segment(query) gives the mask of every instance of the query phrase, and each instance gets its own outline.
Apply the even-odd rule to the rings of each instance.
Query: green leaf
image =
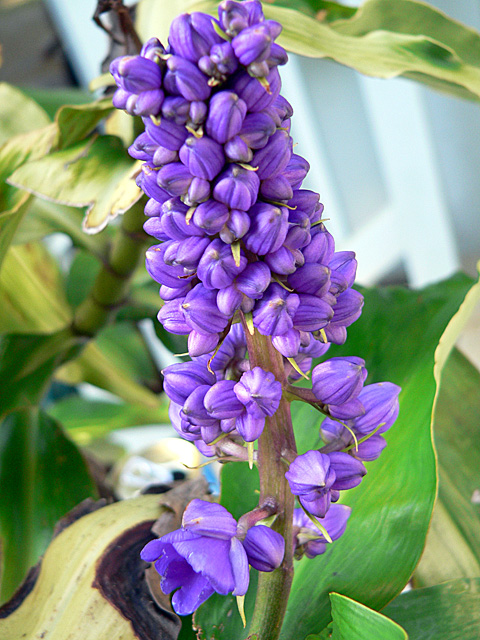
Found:
[[[18,134],[7,140],[0,148],[0,267],[7,251],[14,237],[18,227],[26,213],[31,200],[29,194],[22,192],[6,183],[7,179],[15,169],[30,159],[34,160],[43,156],[50,148],[53,143],[56,129],[54,124],[47,124],[44,128],[32,131],[28,131],[27,125],[17,129]],[[32,101],[26,101],[27,113],[32,110],[27,107]],[[0,96],[4,87],[9,85],[0,85]],[[22,117],[19,122],[23,123]],[[43,121],[39,116],[38,120]]]
[[[56,147],[59,149],[65,149],[71,145],[84,139],[97,126],[100,121],[115,110],[112,103],[111,97],[106,97],[94,102],[78,105],[65,105],[60,108],[56,115],[55,119],[58,126],[58,137],[56,141]]]
[[[25,214],[22,218],[13,239],[13,244],[23,244],[38,241],[53,233],[60,232],[68,235],[72,241],[74,246],[83,249],[96,256],[102,258],[106,255],[110,235],[107,228],[102,234],[91,235],[85,233],[82,229],[82,220],[84,216],[82,210],[34,197],[27,193],[18,191],[28,201]]]
[[[148,385],[154,387],[159,384],[159,377],[142,339],[129,323],[121,323],[103,330],[93,341],[88,344],[77,359],[68,363],[56,373],[57,380],[73,385],[83,382],[87,382],[110,392],[130,403],[141,404],[156,410],[160,405],[161,401],[156,394],[149,389]]]
[[[29,407],[38,405],[46,390],[54,371],[63,362],[76,355],[81,346],[78,338],[72,336],[67,329],[48,335],[7,335],[0,338],[0,382],[2,390],[0,397],[0,417],[9,412],[24,407]]]
[[[68,302],[73,309],[77,308],[90,292],[93,286],[96,277],[101,267],[100,262],[92,255],[84,251],[80,251],[76,253],[71,265],[66,282],[66,295]]]
[[[389,616],[405,628],[412,640],[477,640],[480,636],[480,578],[457,580],[428,588],[415,590],[402,594],[386,607],[384,613]]]
[[[48,407],[47,412],[51,417],[61,422],[75,442],[80,445],[88,445],[93,441],[106,435],[114,430],[142,425],[157,424],[170,424],[168,413],[169,400],[163,395],[159,406],[155,408],[125,403],[114,403],[95,401],[90,401],[78,396],[69,396]]]
[[[2,310],[0,317],[0,333],[51,333],[65,327],[71,320],[71,312],[64,293],[62,278],[55,261],[41,243],[11,247],[6,255],[0,274],[0,303]]]
[[[82,228],[89,233],[96,233],[105,227],[109,220],[126,211],[141,197],[141,192],[135,183],[135,176],[139,169],[139,164],[131,161],[128,157],[120,140],[112,136],[103,136],[78,143],[68,149],[55,152],[39,160],[25,164],[15,171],[8,181],[12,184],[36,195],[64,204],[77,207],[88,207]]]
[[[0,84],[0,145],[4,143],[10,137],[26,133],[45,126],[49,124],[50,120],[46,112],[32,99],[19,89],[2,81]]]
[[[435,350],[448,322],[459,306],[472,283],[466,276],[457,276],[421,291],[409,291],[400,288],[365,290],[365,307],[361,318],[350,328],[346,345],[329,351],[330,356],[355,354],[366,359],[370,382],[389,380],[402,386],[400,416],[393,428],[387,433],[388,446],[377,461],[367,463],[368,473],[359,487],[345,493],[345,502],[354,507],[345,534],[328,548],[325,554],[312,560],[304,559],[296,565],[293,585],[281,638],[303,637],[325,627],[329,621],[328,592],[339,592],[378,610],[400,592],[412,573],[422,551],[433,506],[436,486],[435,461],[431,438],[431,417],[436,388],[433,372]],[[304,404],[295,403],[292,407],[299,451],[311,448],[318,442],[319,415]],[[304,609],[304,589],[308,589],[310,606]],[[303,613],[300,619],[296,614],[301,608]]]
[[[330,23],[318,20],[302,11],[269,4],[263,5],[265,17],[279,21],[284,27],[278,42],[289,51],[314,58],[329,58],[370,76],[385,78],[404,76],[428,83],[441,90],[475,100],[480,99],[480,35],[473,30],[449,18],[439,11],[422,2],[411,0],[367,0],[351,18]],[[171,10],[177,10],[179,4],[185,9],[205,10],[215,14],[216,3],[209,1],[196,4],[191,8],[191,3],[176,1]],[[149,34],[156,22],[144,30]],[[151,15],[158,20],[160,16]]]
[[[10,597],[23,579],[28,569],[36,563],[50,541],[55,523],[79,502],[90,496],[96,496],[96,490],[84,460],[76,447],[64,434],[59,424],[35,408],[11,412],[0,425],[0,484],[2,488],[2,498],[0,502],[0,533],[2,540],[3,575],[1,589],[1,601]]]
[[[383,615],[349,598],[337,593],[331,593],[330,598],[332,609],[332,616],[333,620],[332,629],[332,640],[372,640],[374,637],[383,640],[408,640],[407,635],[403,629],[394,622]]]
[[[480,576],[480,505],[473,499],[480,486],[480,455],[478,447],[480,436],[480,425],[478,417],[480,413],[480,372],[462,355],[455,350],[447,362],[442,378],[434,419],[434,435],[438,458],[439,480],[439,492],[425,549],[414,576],[416,585],[428,586],[456,578]]]

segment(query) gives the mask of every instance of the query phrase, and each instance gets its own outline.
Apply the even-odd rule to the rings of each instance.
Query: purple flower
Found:
[[[181,528],[147,544],[141,552],[142,559],[148,562],[155,562],[155,567],[161,577],[161,587],[165,594],[178,589],[172,597],[172,604],[178,615],[188,615],[192,613],[215,592],[222,594],[244,595],[248,589],[249,579],[247,554],[241,542],[235,537],[237,524],[235,520],[222,505],[195,499],[186,508],[183,516]]]
[[[282,245],[285,239],[288,229],[288,211],[286,208],[259,202],[252,207],[248,212],[251,219],[251,224],[248,232],[245,237],[245,244],[248,249],[258,255],[264,255],[270,252],[278,250]]]
[[[249,371],[244,373],[234,388],[235,395],[246,408],[247,412],[253,417],[259,419],[274,415],[279,405],[282,394],[282,388],[281,383],[277,381],[272,373],[268,372],[257,366]]]
[[[200,283],[195,286],[187,295],[182,305],[186,321],[193,329],[203,334],[218,333],[224,330],[228,323],[229,318],[219,311],[216,302],[216,291],[207,289]]]
[[[206,77],[198,68],[195,64],[177,55],[174,55],[167,59],[167,66],[168,70],[164,79],[164,86],[170,93],[183,96],[186,100],[193,101],[201,101],[205,100],[210,96],[211,90]]]
[[[198,266],[197,273],[203,284],[208,289],[221,289],[230,285],[233,281],[245,268],[248,261],[241,250],[238,266],[236,263],[230,246],[225,244],[219,239],[214,239],[210,244],[203,254]]]
[[[324,553],[327,547],[327,541],[323,534],[300,508],[294,509],[293,526],[294,551],[297,558],[304,554],[309,558],[315,557]],[[332,505],[322,521],[322,525],[325,529],[333,541],[339,539],[345,531],[348,519],[351,513],[351,508],[345,505]]]
[[[159,114],[164,98],[164,93],[162,89],[162,74],[161,67],[154,61],[141,56],[126,56],[121,58],[117,58],[110,64],[110,70],[117,84],[118,88],[113,97],[113,103],[116,108],[124,109],[132,115],[146,116]]]
[[[373,431],[382,425],[377,433],[383,433],[389,429],[395,421],[399,412],[398,396],[401,390],[399,386],[389,382],[375,383],[377,384],[368,385],[362,390],[358,397],[365,409],[365,413],[355,420],[355,430],[360,434],[364,435]]]
[[[298,295],[290,293],[279,285],[273,282],[268,288],[263,297],[255,307],[253,314],[254,325],[262,335],[282,335],[293,327],[293,318],[298,308],[300,302]]]
[[[213,197],[218,201],[223,203],[232,209],[240,209],[244,211],[248,211],[254,203],[258,193],[260,181],[255,172],[245,169],[238,165],[233,164],[219,176],[213,190]]]
[[[267,145],[255,152],[251,165],[258,168],[257,174],[260,180],[272,178],[281,173],[288,165],[292,152],[292,140],[287,131],[277,130],[269,139]]]
[[[315,367],[312,373],[312,383],[313,391],[317,399],[324,404],[331,405],[342,405],[357,397],[362,389],[367,373],[364,360],[357,357],[339,357],[329,359]]]
[[[242,65],[247,66],[255,62],[261,62],[267,59],[270,54],[271,46],[273,40],[269,26],[265,21],[244,29],[232,40],[232,46],[237,57]]]
[[[313,450],[298,456],[291,464],[285,475],[289,483],[292,493],[297,496],[306,510],[315,515],[323,518],[329,509],[331,502],[336,502],[339,497],[339,491],[352,488],[358,485],[367,471],[361,462],[342,452],[335,452],[326,454]]]

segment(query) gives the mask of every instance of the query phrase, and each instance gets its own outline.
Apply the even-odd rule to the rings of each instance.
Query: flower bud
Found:
[[[238,134],[251,149],[261,149],[267,144],[269,139],[275,132],[276,126],[270,115],[264,112],[260,112],[258,113],[249,113],[245,118],[241,129]]]
[[[206,77],[198,68],[195,64],[179,56],[173,55],[167,61],[167,66],[168,70],[164,80],[164,85],[167,90],[174,94],[176,93],[182,95],[186,100],[193,101],[201,101],[205,100],[210,96],[211,90]]]
[[[169,34],[169,42],[172,49],[175,54],[195,63],[203,56],[207,55],[213,45],[222,42],[221,38],[216,32],[212,23],[217,21],[205,14],[200,12],[194,12],[190,14],[185,13],[175,18],[171,24]]]
[[[251,220],[250,228],[244,239],[245,245],[247,249],[258,255],[263,255],[278,250],[282,245],[285,239],[288,229],[288,211],[286,208],[259,202],[249,209],[248,213]]]
[[[330,284],[330,269],[322,264],[307,263],[296,270],[297,271],[288,277],[288,283],[290,287],[294,288],[297,292],[309,294],[316,296],[321,297],[328,291]]]
[[[230,245],[226,245],[219,239],[214,239],[205,251],[198,265],[197,274],[199,278],[207,289],[221,289],[228,286],[232,283],[236,276],[240,274],[247,265],[247,260],[242,250],[240,255],[239,264],[237,265],[233,256]]]
[[[336,357],[325,361],[315,367],[312,373],[312,385],[313,391],[317,399],[324,404],[330,405],[341,405],[357,397],[362,389],[367,373],[364,360],[357,357]]]
[[[290,183],[293,189],[299,189],[310,168],[309,163],[305,159],[298,155],[292,154],[287,166],[283,170],[283,174]]]
[[[164,166],[157,172],[157,181],[158,185],[172,196],[178,196],[185,195],[187,192],[193,177],[187,168],[181,163],[176,162]]]
[[[212,352],[217,347],[220,335],[215,333],[206,335],[193,330],[188,334],[188,350],[190,357],[194,358],[195,357]]]
[[[298,293],[299,304],[298,308],[293,319],[294,324],[297,329],[304,331],[314,331],[326,327],[333,316],[333,311],[331,307],[325,300],[309,294]]]
[[[236,383],[234,380],[221,380],[213,385],[205,396],[204,403],[206,410],[211,417],[222,420],[237,417],[244,412],[245,408],[243,404],[238,399],[234,391]]]
[[[270,54],[271,45],[273,41],[269,26],[267,22],[263,22],[244,29],[236,36],[232,39],[232,46],[237,57],[242,65],[247,66],[254,62],[261,62],[267,59]]]
[[[287,201],[291,199],[293,195],[293,191],[287,179],[282,174],[278,174],[271,178],[262,180],[260,186],[260,193],[262,197],[268,200],[279,201]]]
[[[162,115],[170,121],[183,126],[188,120],[190,105],[191,103],[181,96],[169,96],[164,101],[162,107]]]
[[[242,272],[236,279],[235,284],[239,291],[240,291],[248,297],[254,299],[260,299],[270,283],[271,279],[271,274],[270,270],[266,264],[262,262],[249,263]]]
[[[189,135],[179,152],[180,159],[192,175],[208,180],[212,180],[220,171],[224,165],[225,159],[222,147],[212,139],[208,137],[197,138]]]
[[[375,383],[377,384],[368,385],[360,392],[359,399],[365,407],[365,413],[355,421],[355,428],[360,434],[365,435],[376,429],[382,425],[378,433],[383,433],[389,429],[395,421],[398,415],[399,409],[398,396],[401,390],[399,386],[389,382]]]
[[[292,140],[289,134],[285,131],[281,130],[277,130],[270,138],[266,146],[255,152],[251,165],[258,168],[257,175],[262,180],[274,177],[283,171],[288,165],[292,152]],[[285,175],[287,181],[289,176]]]
[[[195,176],[192,180],[186,194],[183,199],[184,201],[189,207],[197,205],[208,200],[211,194],[211,187],[209,181],[199,177]]]
[[[257,78],[252,78],[246,73],[239,75],[233,83],[232,89],[247,105],[248,112],[258,112],[269,107],[274,101],[279,94],[281,86],[281,81],[277,68],[273,68],[266,78],[269,88],[269,93],[263,84],[261,84]]]
[[[157,315],[158,320],[168,332],[178,335],[187,335],[191,330],[190,326],[186,323],[184,314],[181,305],[185,299],[182,296],[164,304]]]
[[[205,230],[209,235],[213,235],[219,232],[229,217],[229,211],[226,205],[223,204],[214,200],[207,200],[196,207],[193,217],[193,222],[195,226]]]
[[[221,91],[213,96],[210,101],[208,117],[206,123],[207,134],[219,143],[223,144],[232,138],[240,131],[247,112],[247,104],[232,91]]]
[[[158,202],[163,202],[169,199],[169,193],[164,189],[159,186],[157,181],[158,175],[157,171],[147,164],[143,164],[141,170],[136,179],[137,186],[142,189],[149,198],[153,198]]]
[[[215,382],[215,377],[204,365],[194,361],[189,361],[171,365],[165,368],[162,372],[164,379],[164,391],[172,401],[182,406],[190,394],[198,387],[204,385],[212,386]]]
[[[230,139],[224,146],[224,150],[225,154],[230,161],[242,163],[249,163],[253,157],[253,153],[246,143],[241,137],[237,135]]]
[[[285,542],[282,536],[268,527],[263,525],[257,525],[249,529],[242,543],[246,551],[249,563],[252,567],[260,571],[270,572],[279,567],[283,560],[285,549]]]
[[[286,358],[294,357],[298,354],[300,346],[300,332],[295,329],[291,329],[280,336],[274,336],[272,339],[272,343],[276,350],[280,352]]]
[[[144,122],[146,131],[149,136],[156,144],[161,145],[169,150],[178,151],[184,142],[188,135],[188,133],[184,127],[172,121],[165,118],[162,118],[159,124],[155,124],[151,119],[144,118]]]
[[[186,320],[192,329],[204,334],[219,333],[227,326],[229,318],[220,312],[216,304],[216,291],[207,289],[200,283],[195,286],[187,295],[182,305]]]
[[[248,211],[256,201],[260,182],[256,172],[245,169],[235,164],[227,168],[218,178],[213,191],[213,195],[216,200],[223,203],[232,209],[240,209],[244,211]]]
[[[245,211],[238,209],[231,209],[229,218],[220,232],[220,239],[227,244],[231,244],[244,237],[244,235],[248,232],[251,223],[249,215]]]

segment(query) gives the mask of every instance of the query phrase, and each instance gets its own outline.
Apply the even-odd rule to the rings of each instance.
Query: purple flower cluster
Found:
[[[264,525],[253,526],[245,533],[228,511],[220,505],[194,498],[184,511],[181,529],[174,531],[148,543],[141,552],[142,559],[148,562],[154,562],[158,573],[162,576],[161,587],[165,594],[176,590],[171,602],[179,615],[189,615],[215,592],[222,594],[245,595],[249,584],[249,564],[260,571],[271,571],[280,566],[283,559],[285,543],[281,535]]]
[[[158,318],[169,332],[188,335],[191,356],[212,352],[237,311],[253,314],[253,324],[261,334],[273,336],[275,346],[286,358],[295,356],[315,338],[342,344],[346,337],[346,329],[360,314],[364,298],[352,288],[357,264],[353,252],[335,252],[334,241],[321,221],[323,208],[316,193],[300,188],[309,168],[308,162],[294,153],[290,131],[291,106],[280,94],[281,84],[277,66],[287,61],[285,50],[274,42],[282,27],[276,22],[264,19],[260,2],[226,0],[220,4],[218,21],[202,13],[184,14],[172,22],[167,50],[155,38],[146,43],[139,56],[116,59],[110,67],[118,86],[113,104],[143,118],[146,129],[129,149],[132,156],[145,162],[137,182],[148,196],[146,231],[162,242],[147,251],[146,266],[151,276],[161,285],[160,296],[165,301]]]
[[[281,85],[278,67],[288,60],[284,49],[275,42],[282,25],[265,19],[259,0],[222,0],[217,19],[199,12],[179,16],[172,24],[166,49],[156,38],[147,41],[139,56],[119,58],[110,67],[118,87],[113,99],[114,105],[143,119],[145,129],[129,149],[131,156],[144,162],[137,182],[147,196],[145,230],[160,242],[147,251],[146,269],[159,286],[163,305],[157,317],[168,332],[187,336],[191,360],[164,369],[164,390],[171,400],[170,419],[180,437],[193,442],[205,456],[254,461],[254,441],[261,437],[267,420],[278,412],[282,396],[302,398],[327,415],[320,428],[324,447],[298,455],[283,444],[267,454],[291,462],[285,476],[302,509],[295,509],[292,541],[295,557],[319,555],[344,532],[351,508],[337,504],[341,492],[358,486],[366,472],[363,462],[376,459],[386,443],[382,435],[397,419],[399,387],[387,382],[364,386],[367,375],[364,361],[357,357],[330,358],[312,369],[312,391],[294,389],[290,384],[311,368],[312,359],[325,355],[331,343],[344,344],[348,328],[361,314],[364,297],[353,288],[357,264],[353,252],[335,250],[334,240],[322,222],[323,206],[317,193],[301,188],[310,166],[305,159],[295,153],[289,132],[292,107],[280,94]],[[284,561],[284,538],[261,523],[253,510],[238,522],[220,505],[194,500],[185,511],[181,528],[149,543],[142,552],[144,560],[155,562],[165,594],[176,590],[171,602],[179,615],[191,613],[213,593],[244,595],[249,585],[249,565],[260,571],[272,571]],[[286,371],[271,373],[248,359],[246,326],[255,341],[255,333],[270,337]],[[275,418],[267,422],[275,440]]]

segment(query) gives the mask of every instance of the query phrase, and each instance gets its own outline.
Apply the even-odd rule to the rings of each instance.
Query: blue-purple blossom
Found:
[[[237,523],[223,506],[195,499],[186,508],[183,516],[181,529],[174,531],[148,543],[142,551],[141,558],[148,562],[155,562],[155,567],[161,577],[161,587],[165,594],[178,589],[172,597],[172,604],[178,615],[189,615],[215,592],[222,594],[244,595],[248,589],[249,579],[247,554],[241,542],[236,537]]]
[[[365,361],[357,357],[337,357],[325,361],[315,367],[312,373],[312,383],[313,391],[317,399],[324,404],[331,405],[341,405],[355,399],[359,394],[362,388],[368,372],[365,368]]]
[[[314,515],[324,517],[330,507],[331,502],[337,502],[340,490],[350,489],[358,485],[367,471],[361,462],[342,452],[335,452],[326,454],[313,450],[296,457],[285,474],[293,494],[297,496],[305,509]]]
[[[301,557],[304,553],[308,558],[312,558],[322,554],[326,551],[328,542],[323,534],[300,508],[294,509],[293,524],[293,529],[294,551],[296,557]],[[323,519],[322,524],[333,542],[341,537],[345,531],[348,519],[351,513],[351,508],[345,505],[333,504]]]

